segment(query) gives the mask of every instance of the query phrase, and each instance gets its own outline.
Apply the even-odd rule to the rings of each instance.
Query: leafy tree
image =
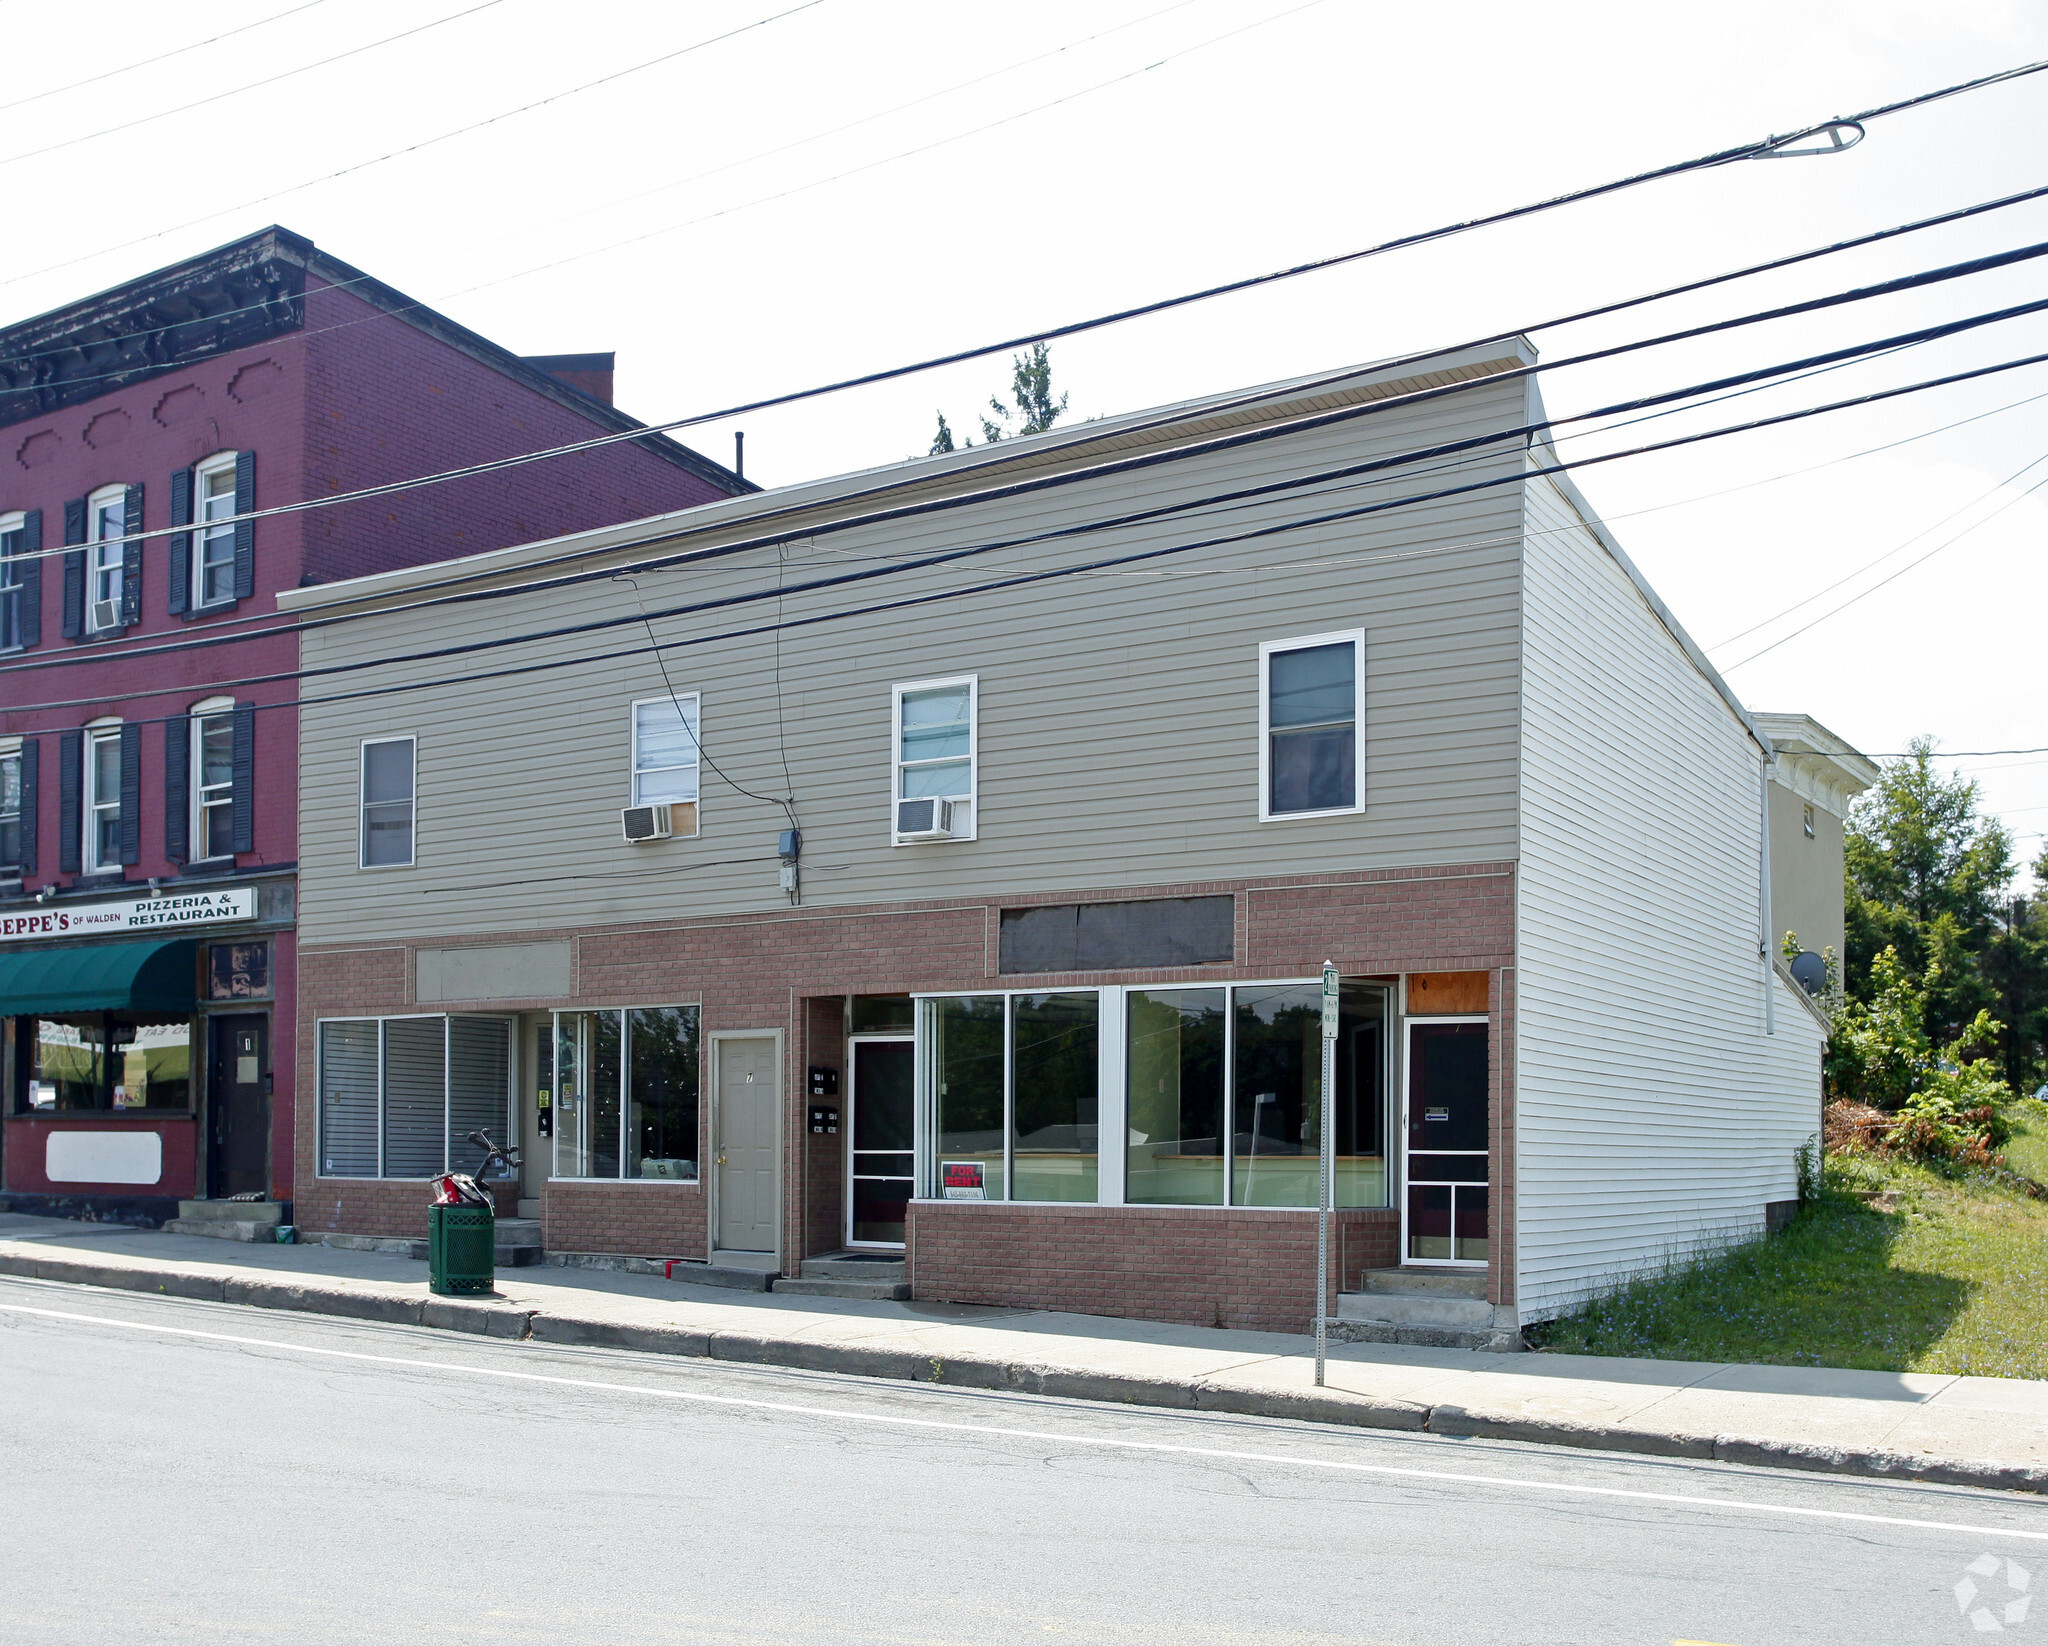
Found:
[[[1047,344],[1035,343],[1027,355],[1012,357],[1012,404],[992,395],[988,404],[994,419],[985,413],[978,416],[985,443],[1036,434],[1052,427],[1067,410],[1069,396],[1063,392],[1054,400]],[[942,411],[937,417],[937,431],[928,452],[933,455],[956,450],[954,435]]]

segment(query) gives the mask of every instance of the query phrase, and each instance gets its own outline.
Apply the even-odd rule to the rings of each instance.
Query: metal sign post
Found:
[[[1339,1015],[1338,972],[1333,963],[1326,960],[1322,968],[1321,1069],[1319,1093],[1320,1133],[1318,1182],[1317,1259],[1317,1290],[1315,1312],[1315,1335],[1316,1345],[1315,1386],[1325,1385],[1325,1365],[1330,1253],[1330,1217],[1333,1198],[1334,1152],[1335,1055]]]

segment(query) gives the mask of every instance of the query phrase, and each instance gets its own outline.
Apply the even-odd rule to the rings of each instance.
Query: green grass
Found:
[[[1946,1171],[1865,1155],[1830,1158],[1822,1197],[1783,1232],[1731,1252],[1636,1281],[1586,1308],[1531,1332],[1540,1349],[1562,1353],[2048,1378],[2048,1200],[2033,1200],[1983,1175]],[[2048,1107],[2027,1104],[2007,1157],[2014,1170],[2048,1181]],[[1858,1189],[1894,1189],[1900,1196],[1895,1211],[1878,1213],[1854,1195]]]

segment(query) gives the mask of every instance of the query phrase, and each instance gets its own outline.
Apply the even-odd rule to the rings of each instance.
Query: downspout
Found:
[[[1767,753],[1760,759],[1760,828],[1759,917],[1761,970],[1762,974],[1764,1031],[1768,1037],[1775,1035],[1775,1006],[1773,982],[1770,840],[1769,792],[1774,758]]]

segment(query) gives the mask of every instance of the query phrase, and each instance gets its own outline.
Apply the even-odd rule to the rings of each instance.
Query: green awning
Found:
[[[54,1015],[109,1010],[161,1013],[190,1013],[196,1004],[196,940],[182,940],[0,950],[0,1015]]]

